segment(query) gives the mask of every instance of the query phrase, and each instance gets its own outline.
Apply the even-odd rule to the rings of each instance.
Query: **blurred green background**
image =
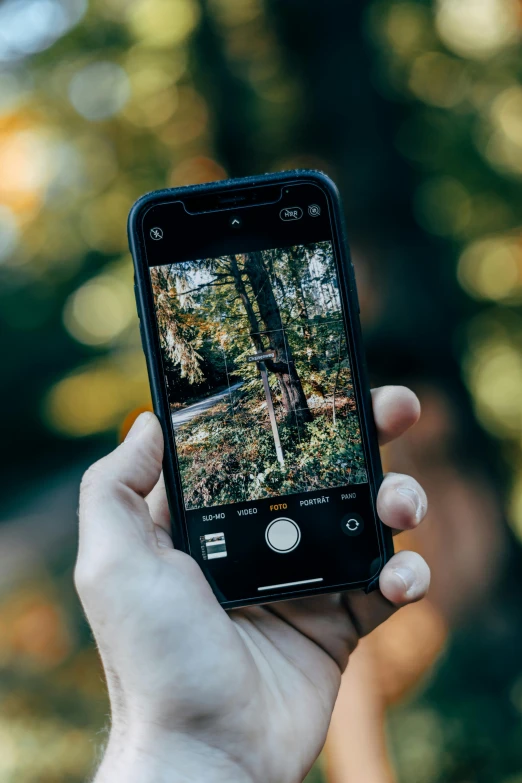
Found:
[[[522,261],[522,6],[518,0],[351,0],[4,0],[0,4],[0,312],[2,468],[0,543],[0,783],[76,783],[90,776],[105,738],[108,704],[96,653],[72,587],[78,481],[88,463],[114,446],[127,417],[149,404],[148,384],[138,334],[126,233],[126,216],[133,201],[146,190],[303,166],[325,170],[342,191],[359,286],[364,330],[373,381],[407,383],[419,393],[425,414],[416,432],[384,454],[387,467],[411,472],[425,482],[432,506],[427,524],[406,542],[424,553],[435,574],[430,600],[378,634],[371,650],[374,674],[367,686],[383,708],[390,767],[371,783],[522,783]],[[309,780],[370,783],[363,767],[350,777],[329,746]]]

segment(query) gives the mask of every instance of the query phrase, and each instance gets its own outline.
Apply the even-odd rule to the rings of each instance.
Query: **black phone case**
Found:
[[[392,531],[377,518],[376,499],[383,475],[362,339],[354,269],[351,260],[339,193],[333,181],[323,173],[311,170],[294,170],[284,172],[220,181],[206,184],[159,190],[146,194],[136,201],[129,214],[128,225],[129,244],[135,267],[135,290],[142,344],[146,359],[154,410],[162,426],[165,444],[164,459],[164,476],[170,511],[174,547],[190,554],[176,451],[170,423],[170,413],[162,370],[162,363],[146,254],[141,229],[142,218],[150,207],[182,197],[208,194],[244,188],[301,181],[318,185],[326,192],[333,219],[332,232],[340,262],[340,288],[343,298],[354,385],[361,426],[365,434],[368,475],[378,528],[381,557],[380,568],[370,580],[349,584],[346,589],[363,589],[368,593],[378,587],[380,570],[394,553]],[[310,588],[298,592],[281,594],[281,600],[333,592],[332,588]],[[225,609],[266,602],[256,597],[246,601],[221,602]]]

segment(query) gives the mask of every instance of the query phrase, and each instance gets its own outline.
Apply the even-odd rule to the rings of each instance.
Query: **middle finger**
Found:
[[[427,499],[424,490],[415,479],[407,475],[396,473],[387,473],[381,485],[377,500],[377,512],[382,522],[396,531],[410,530],[416,527],[423,519],[427,511]]]

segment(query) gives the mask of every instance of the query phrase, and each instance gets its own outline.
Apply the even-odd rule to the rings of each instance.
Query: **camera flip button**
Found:
[[[364,529],[364,521],[359,515],[352,513],[346,513],[341,520],[341,529],[344,534],[351,537],[360,535]]]

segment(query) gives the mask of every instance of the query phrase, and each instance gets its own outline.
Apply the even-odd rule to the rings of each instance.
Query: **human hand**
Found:
[[[146,412],[138,418],[124,443],[88,470],[82,484],[80,503],[80,544],[75,576],[77,588],[97,642],[107,679],[113,721],[108,746],[95,782],[186,783],[296,783],[302,781],[323,746],[344,668],[360,637],[366,635],[401,606],[421,599],[429,587],[429,568],[421,557],[413,552],[399,552],[387,563],[380,576],[380,590],[367,595],[358,590],[224,612],[196,562],[189,555],[173,549],[169,534],[170,522],[164,489],[160,479],[163,451],[162,429],[154,415]],[[426,513],[426,494],[413,478],[391,473],[384,480],[378,496],[378,512],[383,522],[396,530],[415,527]],[[411,426],[419,417],[419,404],[413,393],[402,387],[384,387],[373,392],[374,413],[382,444],[395,438]]]

